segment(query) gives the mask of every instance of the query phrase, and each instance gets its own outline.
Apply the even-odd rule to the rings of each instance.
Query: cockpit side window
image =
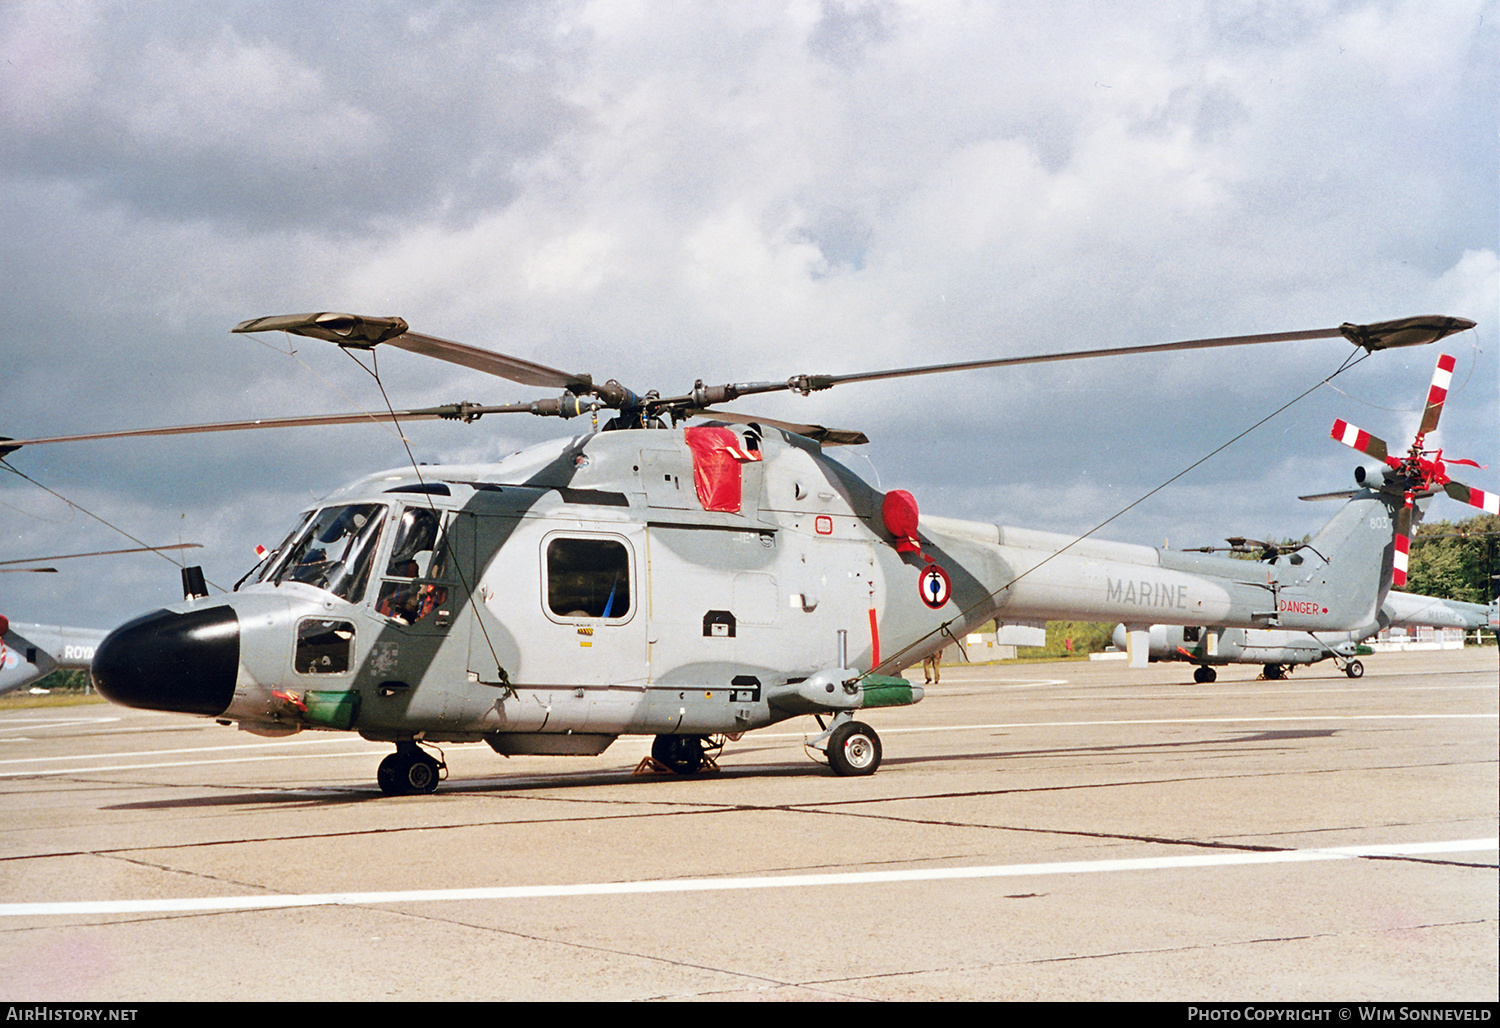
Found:
[[[322,619],[305,619],[298,625],[293,669],[302,674],[346,674],[350,668],[354,629],[350,622]]]
[[[412,507],[401,512],[396,519],[391,551],[376,602],[376,612],[402,624],[413,625],[436,613],[441,620],[450,589],[442,583],[448,580],[450,567],[448,534],[443,530],[441,514],[432,508]]]
[[[405,510],[397,521],[391,553],[385,573],[387,577],[412,578],[443,577],[443,548],[439,541],[440,522],[438,513],[434,509],[413,507]]]
[[[627,618],[631,611],[631,576],[629,551],[623,540],[606,538],[558,536],[546,543],[546,601],[549,611],[556,617],[617,620]]]

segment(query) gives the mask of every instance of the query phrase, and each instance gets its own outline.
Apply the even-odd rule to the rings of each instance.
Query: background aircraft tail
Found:
[[[107,633],[101,630],[52,625],[13,623],[0,615],[0,694],[24,687],[58,669],[88,670],[95,648]]]

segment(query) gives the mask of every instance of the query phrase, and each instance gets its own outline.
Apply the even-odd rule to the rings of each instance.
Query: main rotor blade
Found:
[[[1201,339],[1123,347],[1094,349],[951,363],[839,375],[797,375],[784,382],[731,383],[707,388],[699,383],[690,394],[652,401],[654,411],[682,410],[730,401],[743,396],[777,391],[785,389],[806,394],[845,384],[954,372],[1094,358],[1328,338],[1343,337],[1372,352],[1381,349],[1427,343],[1473,327],[1475,323],[1466,319],[1442,316],[1422,316],[1362,325],[1347,323],[1336,328]]]
[[[1429,391],[1420,428],[1418,434],[1420,438],[1436,429],[1450,384],[1455,364],[1455,357],[1445,354],[1440,354]]]
[[[282,331],[353,347],[368,349],[408,330],[408,324],[400,317],[381,317],[359,316],[342,313],[324,312],[318,313],[266,316],[243,321],[231,329],[231,333],[253,333],[267,331]]]
[[[1438,341],[1450,335],[1474,328],[1476,323],[1463,317],[1433,316],[1416,316],[1365,325],[1346,323],[1338,330],[1350,341],[1372,353],[1377,350],[1427,344]]]
[[[345,348],[371,349],[382,342],[421,355],[457,364],[526,385],[561,388],[578,394],[592,389],[592,376],[569,373],[530,361],[460,343],[409,331],[407,323],[399,317],[373,317],[331,312],[320,313],[270,316],[247,320],[235,326],[231,331],[237,333],[280,331],[333,342]]]
[[[575,393],[586,393],[592,389],[592,377],[586,374],[573,374],[515,357],[410,331],[385,341],[390,345],[421,355],[460,365],[526,385],[559,388]]]
[[[1276,342],[1335,337],[1341,334],[1338,329],[1194,340],[1169,343],[1084,350],[922,366],[852,374],[806,376],[808,389],[819,390],[842,384],[963,371],[1105,357]]]
[[[1316,339],[1342,336],[1370,351],[1427,343],[1473,327],[1475,323],[1466,319],[1437,316],[1423,316],[1365,325],[1345,324],[1336,328],[1201,339],[1146,345],[1086,350],[917,367],[837,376],[807,376],[810,388],[819,389],[849,382],[866,381],[968,370],[1113,356],[1165,352]]]
[[[697,408],[685,412],[685,416],[707,418],[740,424],[755,424],[772,427],[818,441],[825,446],[844,445],[860,445],[868,443],[869,439],[864,433],[853,430],[832,429],[821,425],[796,423],[752,415],[741,414],[706,408]]]
[[[0,560],[0,567],[19,564],[28,564],[46,560],[57,560],[147,552],[155,552],[171,550],[183,550],[193,548],[202,548],[202,544],[190,543],[183,543],[158,546],[152,546],[45,556],[20,560]],[[23,570],[56,570],[54,569],[28,569]]]
[[[319,415],[226,422],[26,439],[0,439],[0,458],[24,446],[108,439],[162,436],[286,427],[309,427],[363,423],[389,423],[393,415],[389,410],[335,415]],[[442,419],[470,421],[485,414],[532,412],[537,403],[488,406],[469,403],[458,403],[431,408],[395,411],[394,416],[397,421],[437,420]]]

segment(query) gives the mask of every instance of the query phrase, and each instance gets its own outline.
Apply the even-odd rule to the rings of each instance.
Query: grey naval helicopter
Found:
[[[436,743],[484,742],[501,754],[600,754],[620,735],[653,735],[652,758],[677,774],[696,773],[728,738],[805,714],[816,717],[823,732],[808,742],[840,776],[873,774],[883,758],[880,736],[857,716],[923,699],[898,672],[989,620],[1032,625],[1055,617],[1128,622],[1144,665],[1147,626],[1160,622],[1348,630],[1370,620],[1384,595],[1409,475],[1366,484],[1313,541],[1306,560],[1273,566],[923,515],[909,492],[878,490],[823,453],[823,447],[864,442],[863,434],[727,413],[712,406],[774,390],[805,394],[852,382],[1096,356],[1341,337],[1368,351],[1426,343],[1474,326],[1465,318],[1429,317],[1316,330],[714,386],[666,397],[410,331],[404,319],[325,313],[252,319],[234,332],[286,331],[358,350],[392,346],[562,394],[526,403],[388,412],[396,421],[519,412],[567,417],[614,411],[604,430],[537,444],[497,463],[406,467],[369,475],[325,497],[229,595],[209,597],[196,568],[184,569],[185,600],[119,626],[96,647],[91,674],[100,693],[120,705],[199,715],[267,737],[314,729],[349,731],[395,746],[376,774],[385,794],[432,793],[447,772]],[[104,434],[118,436],[369,420],[363,413]],[[4,452],[51,439],[6,441]]]
[[[1363,642],[1387,627],[1433,627],[1470,629],[1499,626],[1500,611],[1494,602],[1488,605],[1441,599],[1390,590],[1381,605],[1374,621],[1358,630],[1346,632],[1303,632],[1286,630],[1155,624],[1149,628],[1149,661],[1194,664],[1194,680],[1203,685],[1217,680],[1217,667],[1233,664],[1262,664],[1264,679],[1283,680],[1293,668],[1330,659],[1350,678],[1360,678],[1365,671],[1359,657],[1374,652]],[[1113,641],[1121,650],[1127,646],[1127,627],[1121,623],[1114,628]]]

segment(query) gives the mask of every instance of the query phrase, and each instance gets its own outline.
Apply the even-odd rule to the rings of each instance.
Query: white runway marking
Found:
[[[167,761],[150,763],[71,767],[64,769],[17,771],[0,772],[0,779],[17,778],[37,778],[46,776],[73,775],[85,776],[101,772],[116,771],[133,771],[166,768],[200,767],[219,764],[254,763],[280,761],[359,757],[369,759],[371,755],[367,750],[345,753],[319,753],[279,755],[271,754],[192,761]]]
[[[224,751],[229,750],[247,750],[303,746],[335,743],[366,742],[361,738],[350,735],[336,736],[308,737],[260,743],[243,742],[225,745],[141,751],[28,758],[9,758],[0,760],[0,765],[5,765],[62,760],[121,759],[136,757],[161,756]]]
[[[106,716],[102,717],[23,717],[6,717],[0,724],[0,733],[19,731],[30,731],[102,724],[120,721],[119,717]]]
[[[1273,852],[1235,852],[1166,857],[1054,863],[754,877],[693,879],[435,890],[209,897],[197,898],[0,904],[0,916],[78,916],[248,910],[340,905],[376,905],[463,901],[467,902],[546,898],[800,888],[994,878],[1320,862],[1372,857],[1391,857],[1495,851],[1500,848],[1500,839],[1492,838],[1443,842],[1356,846]]]
[[[243,752],[277,748],[300,747],[336,744],[358,744],[364,748],[347,754],[303,754],[277,755],[254,753],[239,757],[131,764],[71,766],[64,768],[0,771],[0,779],[6,778],[85,773],[119,770],[134,770],[173,766],[198,766],[211,764],[293,759],[316,756],[369,756],[371,752],[368,741],[353,735],[313,736],[260,743],[239,742],[226,745],[145,751],[24,758],[0,759],[0,767],[28,764],[105,760],[123,760],[229,751]]]

